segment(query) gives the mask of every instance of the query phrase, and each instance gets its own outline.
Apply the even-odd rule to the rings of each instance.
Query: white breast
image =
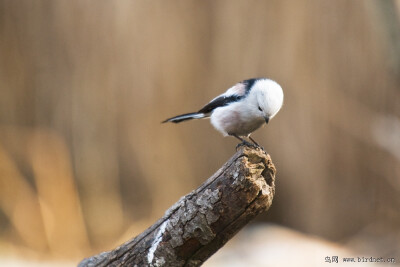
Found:
[[[211,124],[219,131],[225,136],[235,134],[239,136],[247,136],[251,133],[259,128],[266,121],[261,117],[253,113],[253,111],[247,108],[243,101],[223,107],[218,108],[214,110],[211,116]]]

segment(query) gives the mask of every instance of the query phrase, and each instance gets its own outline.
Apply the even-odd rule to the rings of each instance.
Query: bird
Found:
[[[260,147],[260,145],[249,135],[253,132],[270,121],[278,112],[282,108],[284,96],[281,86],[276,82],[267,78],[252,78],[240,82],[231,87],[224,93],[216,97],[203,107],[196,112],[186,113],[166,119],[162,123],[170,122],[175,123],[197,119],[210,118],[211,125],[224,136],[232,136],[240,140],[242,144]],[[246,136],[252,143],[245,141]]]

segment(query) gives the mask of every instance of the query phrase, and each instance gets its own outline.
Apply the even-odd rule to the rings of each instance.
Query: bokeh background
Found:
[[[84,257],[110,249],[142,231],[163,215],[167,208],[210,176],[234,153],[237,142],[234,138],[224,138],[205,120],[174,125],[160,123],[164,118],[196,110],[237,82],[251,77],[269,77],[282,85],[286,101],[279,114],[266,126],[252,136],[267,149],[278,169],[276,195],[272,208],[257,219],[257,226],[270,230],[258,243],[283,239],[281,233],[285,232],[289,243],[301,235],[301,241],[296,243],[297,249],[305,249],[303,263],[308,266],[325,264],[323,255],[313,255],[313,249],[303,245],[309,239],[351,251],[357,256],[394,257],[400,261],[400,1],[382,0],[349,1],[345,0],[191,1],[178,0],[156,1],[86,1],[72,0],[46,1],[0,0],[0,259],[14,265],[48,261],[75,264]],[[254,243],[250,234],[239,242],[250,248]],[[273,250],[285,254],[286,245],[272,244]],[[236,248],[229,245],[217,254]],[[268,255],[268,249],[261,256],[268,258],[278,254]],[[241,257],[249,263],[251,258]]]

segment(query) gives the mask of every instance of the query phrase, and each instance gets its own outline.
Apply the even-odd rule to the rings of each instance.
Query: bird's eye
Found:
[[[258,105],[258,110],[261,111],[262,111],[261,107],[259,106]]]

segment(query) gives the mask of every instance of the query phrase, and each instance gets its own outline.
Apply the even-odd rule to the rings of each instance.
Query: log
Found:
[[[114,250],[102,253],[83,260],[78,267],[101,266],[199,266],[220,248],[242,228],[260,213],[267,210],[271,205],[275,190],[275,176],[276,170],[269,155],[260,149],[242,146],[219,170],[198,188],[182,198],[166,211],[164,216],[142,233]]]

